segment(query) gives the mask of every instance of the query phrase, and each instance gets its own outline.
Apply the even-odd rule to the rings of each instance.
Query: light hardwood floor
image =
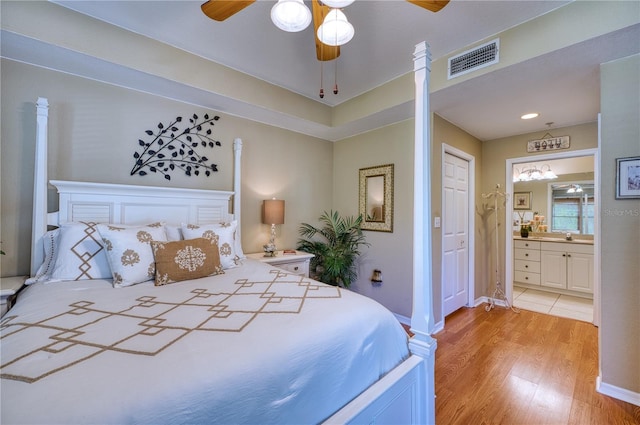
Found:
[[[507,424],[511,425],[574,424],[578,425],[595,424],[640,424],[640,407],[602,395],[595,390],[595,383],[598,372],[597,328],[590,323],[523,310],[518,314],[499,306],[489,312],[481,306],[475,308],[462,308],[445,319],[445,329],[434,336],[437,340],[435,384],[436,388],[436,421],[438,425],[468,424]]]

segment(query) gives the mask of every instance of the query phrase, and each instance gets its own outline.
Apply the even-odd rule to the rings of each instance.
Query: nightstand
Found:
[[[15,276],[13,277],[4,277],[0,278],[0,318],[14,305],[17,294],[22,288],[26,279],[26,276]]]
[[[300,251],[296,251],[295,254],[284,254],[283,251],[278,251],[275,257],[265,257],[263,253],[254,253],[245,255],[249,258],[263,262],[285,270],[292,273],[300,275],[305,277],[309,277],[309,269],[310,261],[315,255]]]

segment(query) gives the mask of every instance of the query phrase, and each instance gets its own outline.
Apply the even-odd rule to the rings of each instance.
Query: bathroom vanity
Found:
[[[577,239],[568,241],[561,237],[543,236],[537,236],[526,238],[514,236],[514,285],[524,287],[589,298],[593,298],[594,264],[593,239]]]

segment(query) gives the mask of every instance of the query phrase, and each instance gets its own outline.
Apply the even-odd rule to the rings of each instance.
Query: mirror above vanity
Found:
[[[594,231],[594,215],[597,208],[597,201],[594,194],[594,156],[577,157],[517,164],[513,166],[514,184],[513,226],[514,236],[518,236],[522,225],[531,225],[530,237],[565,240],[568,233],[571,240],[592,239]],[[551,179],[533,179],[526,181],[519,181],[522,171],[532,169],[551,170],[558,177]]]

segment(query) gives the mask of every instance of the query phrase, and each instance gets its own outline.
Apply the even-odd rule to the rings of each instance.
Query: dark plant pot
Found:
[[[529,233],[528,226],[521,226],[520,233],[521,237],[526,238],[528,238]]]

